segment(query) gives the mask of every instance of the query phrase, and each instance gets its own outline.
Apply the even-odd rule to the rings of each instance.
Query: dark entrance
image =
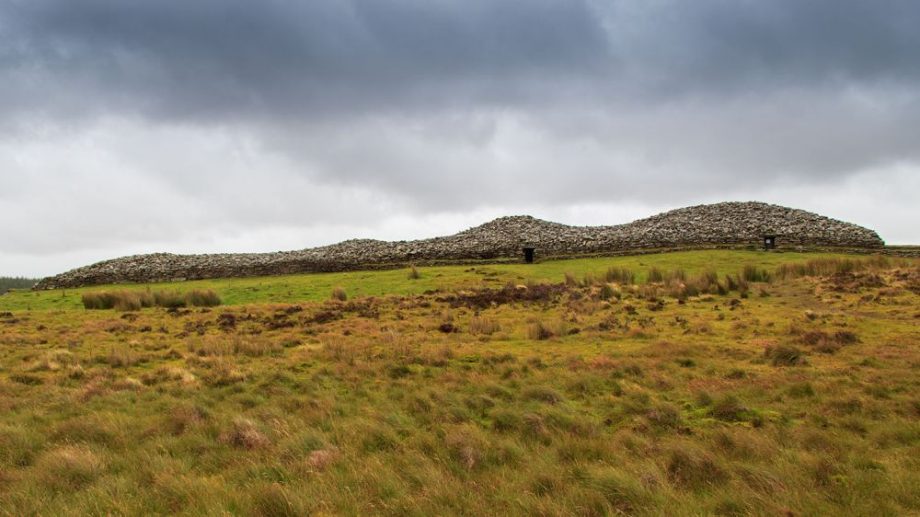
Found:
[[[773,235],[766,235],[762,238],[764,239],[764,249],[768,250],[776,248],[776,237]]]
[[[531,247],[526,247],[522,249],[524,254],[524,259],[526,263],[533,263],[534,261],[534,257],[535,249]]]

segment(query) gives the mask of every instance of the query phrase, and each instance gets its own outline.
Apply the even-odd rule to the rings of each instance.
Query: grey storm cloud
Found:
[[[126,109],[157,117],[201,119],[293,115],[297,116],[404,107],[431,102],[506,101],[525,92],[503,92],[509,81],[525,83],[528,75],[550,72],[576,77],[593,68],[603,69],[606,53],[604,32],[585,3],[540,0],[524,3],[367,1],[322,0],[311,2],[272,0],[261,2],[201,0],[126,3],[100,0],[74,2],[37,0],[6,6],[5,40],[13,42],[4,59],[7,72],[22,73],[24,83],[35,77],[68,89],[48,92],[91,109]],[[80,96],[68,99],[67,90]]]
[[[23,0],[6,2],[0,9],[3,49],[0,61],[7,88],[21,88],[16,97],[24,108],[45,109],[50,105],[75,111],[124,110],[146,116],[195,121],[243,117],[326,116],[420,109],[534,105],[628,99],[655,102],[688,96],[712,96],[779,88],[841,88],[853,84],[875,87],[913,86],[920,76],[920,6],[911,1],[665,1],[622,1],[532,0],[524,1],[336,0],[298,1],[168,0],[135,3],[112,0]]]
[[[773,192],[777,201],[818,210],[815,191],[872,215],[880,202],[901,217],[914,208],[902,195],[916,185],[920,160],[920,4],[912,0],[694,0],[312,0],[156,0],[10,0],[0,3],[0,211],[27,215],[33,224],[5,231],[5,242],[25,254],[84,249],[145,250],[180,240],[191,250],[200,242],[227,243],[220,236],[290,227],[292,233],[343,224],[357,232],[389,217],[426,217],[448,213],[502,213],[545,206],[549,212],[606,203],[662,208]],[[26,201],[38,198],[80,216],[62,219]],[[905,224],[891,227],[894,235],[913,235]],[[853,184],[871,183],[875,198]],[[254,237],[250,247],[276,249]]]

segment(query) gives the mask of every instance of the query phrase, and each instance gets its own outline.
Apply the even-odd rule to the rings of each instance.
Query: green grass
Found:
[[[79,298],[65,310],[49,310],[60,293],[39,293],[40,310],[0,310],[0,516],[27,515],[836,515],[911,515],[920,513],[920,332],[920,263],[901,261],[840,275],[776,278],[769,283],[751,282],[745,298],[738,290],[674,297],[651,286],[617,286],[616,297],[582,280],[587,273],[601,279],[610,266],[630,268],[643,277],[652,266],[666,274],[681,268],[689,279],[713,268],[723,275],[741,273],[746,263],[772,272],[778,264],[814,258],[810,255],[716,251],[498,266],[421,268],[419,278],[410,280],[406,270],[170,284],[167,289],[213,289],[231,304],[218,307],[148,308],[135,312],[81,309]],[[579,281],[570,286],[515,288],[516,300],[475,289],[544,279],[560,285],[568,271]],[[332,288],[340,285],[348,291],[347,303],[331,299]],[[795,348],[795,359],[774,352]]]
[[[655,268],[664,272],[681,269],[692,275],[711,269],[721,274],[739,273],[745,265],[771,269],[781,264],[813,258],[837,258],[846,256],[837,254],[787,253],[718,250],[714,251],[690,251],[637,256],[546,261],[533,264],[490,264],[475,266],[418,267],[419,279],[408,279],[409,268],[394,270],[292,275],[268,277],[191,281],[186,282],[107,286],[35,292],[15,291],[0,297],[0,310],[82,309],[81,297],[84,292],[139,289],[174,290],[184,293],[193,290],[213,290],[226,306],[261,302],[290,303],[328,299],[335,287],[343,287],[348,297],[419,294],[431,290],[486,286],[499,287],[506,283],[549,282],[562,282],[566,272],[580,279],[587,275],[603,279],[610,267],[625,268],[634,272],[639,282],[644,281],[650,269]]]

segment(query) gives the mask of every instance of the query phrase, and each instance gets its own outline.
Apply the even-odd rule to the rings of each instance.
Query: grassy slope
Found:
[[[422,279],[409,281],[406,269],[383,271],[316,274],[149,284],[152,289],[175,289],[183,292],[194,289],[214,289],[227,305],[268,302],[277,303],[293,303],[326,299],[335,285],[344,288],[349,296],[370,296],[419,294],[428,290],[481,286],[500,286],[507,282],[560,282],[567,271],[580,278],[586,274],[602,275],[608,267],[632,268],[641,278],[651,266],[666,270],[681,268],[692,274],[711,268],[721,274],[738,272],[745,264],[754,264],[770,268],[781,263],[809,258],[841,256],[830,254],[774,253],[733,250],[680,252],[638,256],[547,261],[535,264],[500,264],[477,266],[449,266],[420,268]],[[148,285],[120,285],[37,292],[19,291],[0,297],[0,310],[81,309],[80,294],[86,291],[121,289],[146,289]]]
[[[408,281],[402,271],[180,284],[217,288],[232,303],[296,297],[327,298],[333,284],[347,287],[355,303],[303,302],[296,306],[259,303],[172,315],[155,308],[126,316],[112,311],[20,310],[0,319],[0,515],[135,514],[405,514],[602,515],[616,513],[656,515],[900,515],[920,512],[919,295],[893,272],[881,272],[885,286],[868,282],[843,289],[825,281],[801,279],[754,286],[751,298],[700,296],[682,304],[668,298],[660,310],[632,294],[611,303],[596,299],[593,288],[571,288],[558,299],[475,308],[453,307],[439,295],[358,300],[356,291],[410,293],[454,285],[490,285],[536,277],[559,282],[564,271],[601,273],[609,264],[735,271],[744,263],[801,259],[789,254],[696,252],[655,256],[546,263],[533,266],[483,266],[492,277],[458,268],[423,268],[420,280]],[[808,331],[853,332],[860,340],[829,353],[804,343]],[[793,345],[805,353],[805,364],[775,367],[764,355],[765,346]],[[560,335],[543,341],[530,338],[536,320]],[[61,293],[40,293],[31,303],[47,309]],[[484,319],[501,327],[490,335],[472,332]],[[235,326],[218,324],[226,311],[235,316]],[[440,332],[450,322],[459,332]]]

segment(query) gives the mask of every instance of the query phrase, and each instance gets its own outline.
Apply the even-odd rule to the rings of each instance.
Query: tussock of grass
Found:
[[[221,301],[218,295],[213,290],[200,290],[196,289],[188,292],[185,296],[185,299],[188,306],[199,307],[213,307],[221,305]]]
[[[750,289],[749,278],[758,278],[754,281],[769,281],[765,271],[754,268],[753,270],[746,270],[738,274],[727,274],[721,281],[718,272],[711,270],[707,270],[697,275],[691,276],[682,270],[676,270],[666,274],[660,271],[656,272],[650,272],[650,278],[660,278],[660,280],[638,288],[640,297],[647,299],[656,298],[661,292],[684,303],[689,298],[708,294],[723,296],[736,291],[741,298],[748,298]]]
[[[805,363],[804,355],[801,350],[794,346],[782,345],[767,346],[764,351],[764,356],[771,361],[772,366],[793,366]]]
[[[851,345],[859,342],[858,336],[851,331],[837,331],[832,334],[819,330],[810,330],[802,334],[799,339],[804,344],[819,352],[828,354],[836,352],[846,345]]]
[[[246,418],[239,417],[233,420],[229,428],[220,435],[220,441],[238,448],[251,449],[263,448],[269,445],[269,440],[263,432],[261,432],[254,422]]]
[[[564,272],[564,282],[566,286],[573,287],[577,286],[578,282],[574,274],[570,272]]]
[[[444,443],[449,452],[451,459],[455,462],[462,468],[466,470],[472,470],[482,465],[485,460],[486,452],[489,446],[488,441],[481,431],[477,427],[466,425],[462,425],[448,431],[444,439]]]
[[[603,284],[600,289],[598,293],[598,297],[602,300],[607,300],[616,299],[618,300],[622,298],[622,292],[617,288],[609,284]]]
[[[325,471],[338,462],[341,458],[341,453],[336,447],[314,450],[310,452],[307,458],[307,466],[313,471]]]
[[[814,389],[811,383],[807,382],[797,383],[790,386],[787,390],[787,392],[790,396],[798,398],[809,397],[814,397],[816,394]]]
[[[742,279],[748,282],[769,282],[771,278],[769,273],[765,269],[756,267],[756,266],[749,264],[743,267],[741,275]]]
[[[332,291],[331,295],[331,299],[343,302],[347,301],[348,297],[346,292],[343,288],[339,287],[335,287]]]
[[[476,335],[483,335],[488,336],[493,334],[501,329],[500,324],[495,319],[482,316],[475,316],[471,318],[468,328],[470,333]]]
[[[53,491],[67,492],[77,490],[91,483],[99,477],[103,471],[104,463],[98,455],[87,448],[69,445],[46,452],[38,459],[35,466],[35,475],[44,485]]]
[[[527,326],[527,335],[528,339],[540,341],[562,336],[568,333],[567,325],[563,322],[559,321],[551,324],[544,322],[541,320],[534,320]]]
[[[77,362],[76,356],[72,352],[65,350],[55,350],[45,354],[40,358],[26,368],[26,371],[32,372],[51,371],[58,371],[67,366],[79,366],[73,364]]]
[[[121,448],[125,442],[121,422],[108,418],[93,415],[71,418],[56,425],[50,430],[49,437],[56,442],[71,444],[83,444],[103,446],[112,449]]]
[[[123,368],[133,366],[139,362],[139,358],[137,354],[129,348],[124,346],[113,346],[109,352],[105,359],[106,364],[114,368]]]
[[[246,380],[246,376],[239,368],[229,361],[221,359],[204,364],[208,367],[201,375],[206,384],[217,387],[231,385],[240,383]]]
[[[726,291],[731,292],[736,291],[743,298],[747,297],[750,287],[747,279],[745,275],[725,275],[725,287]]]
[[[175,308],[190,306],[201,307],[212,307],[222,304],[219,297],[213,290],[192,290],[185,294],[174,291],[105,291],[89,292],[82,294],[83,307],[88,310],[106,310],[113,309],[124,312],[138,311],[144,308],[154,307]]]
[[[634,272],[625,268],[619,267],[609,267],[605,273],[605,280],[610,283],[616,283],[622,285],[630,285],[635,283],[636,276]]]
[[[723,485],[727,482],[730,476],[713,455],[704,451],[692,447],[678,449],[671,451],[667,464],[667,474],[669,480],[679,486],[694,489]]]
[[[35,433],[31,433],[21,427],[17,427],[6,424],[0,424],[0,466],[8,468],[26,467],[32,465],[42,445],[42,440],[40,436]]]
[[[647,487],[643,485],[642,480],[631,474],[612,467],[594,469],[589,472],[590,485],[602,495],[609,508],[603,508],[602,514],[623,514],[628,515],[637,514],[653,503],[652,491]]]
[[[175,436],[181,435],[205,422],[209,417],[208,412],[201,407],[184,404],[173,408],[165,417],[165,426],[168,432]]]
[[[263,517],[295,517],[308,514],[306,507],[297,495],[278,483],[268,483],[259,485],[254,491],[253,496],[253,514]]]
[[[114,307],[115,299],[108,293],[84,293],[82,296],[82,302],[85,309],[110,309]]]
[[[845,258],[827,258],[813,259],[803,262],[781,264],[776,269],[775,273],[778,278],[784,279],[806,277],[831,276],[869,270],[877,270],[890,268],[894,265],[905,265],[910,263],[899,260],[895,260],[882,256],[875,256],[861,259]]]
[[[189,352],[201,357],[242,355],[252,357],[282,353],[284,347],[280,343],[257,336],[233,336],[229,337],[219,336],[209,336],[200,340],[189,340],[187,346]]]
[[[545,386],[529,386],[523,390],[521,395],[524,400],[529,400],[543,402],[550,404],[555,404],[561,402],[563,399],[562,395],[553,389]]]
[[[717,419],[728,422],[738,422],[756,420],[758,419],[758,415],[744,404],[735,395],[726,395],[715,401],[710,408],[709,413]]]
[[[668,404],[661,404],[647,411],[645,416],[651,425],[660,429],[675,429],[680,425],[681,421],[680,411],[672,405]]]
[[[180,308],[186,306],[186,299],[180,292],[171,290],[165,290],[163,291],[155,291],[154,296],[155,303],[158,307],[171,308]]]

